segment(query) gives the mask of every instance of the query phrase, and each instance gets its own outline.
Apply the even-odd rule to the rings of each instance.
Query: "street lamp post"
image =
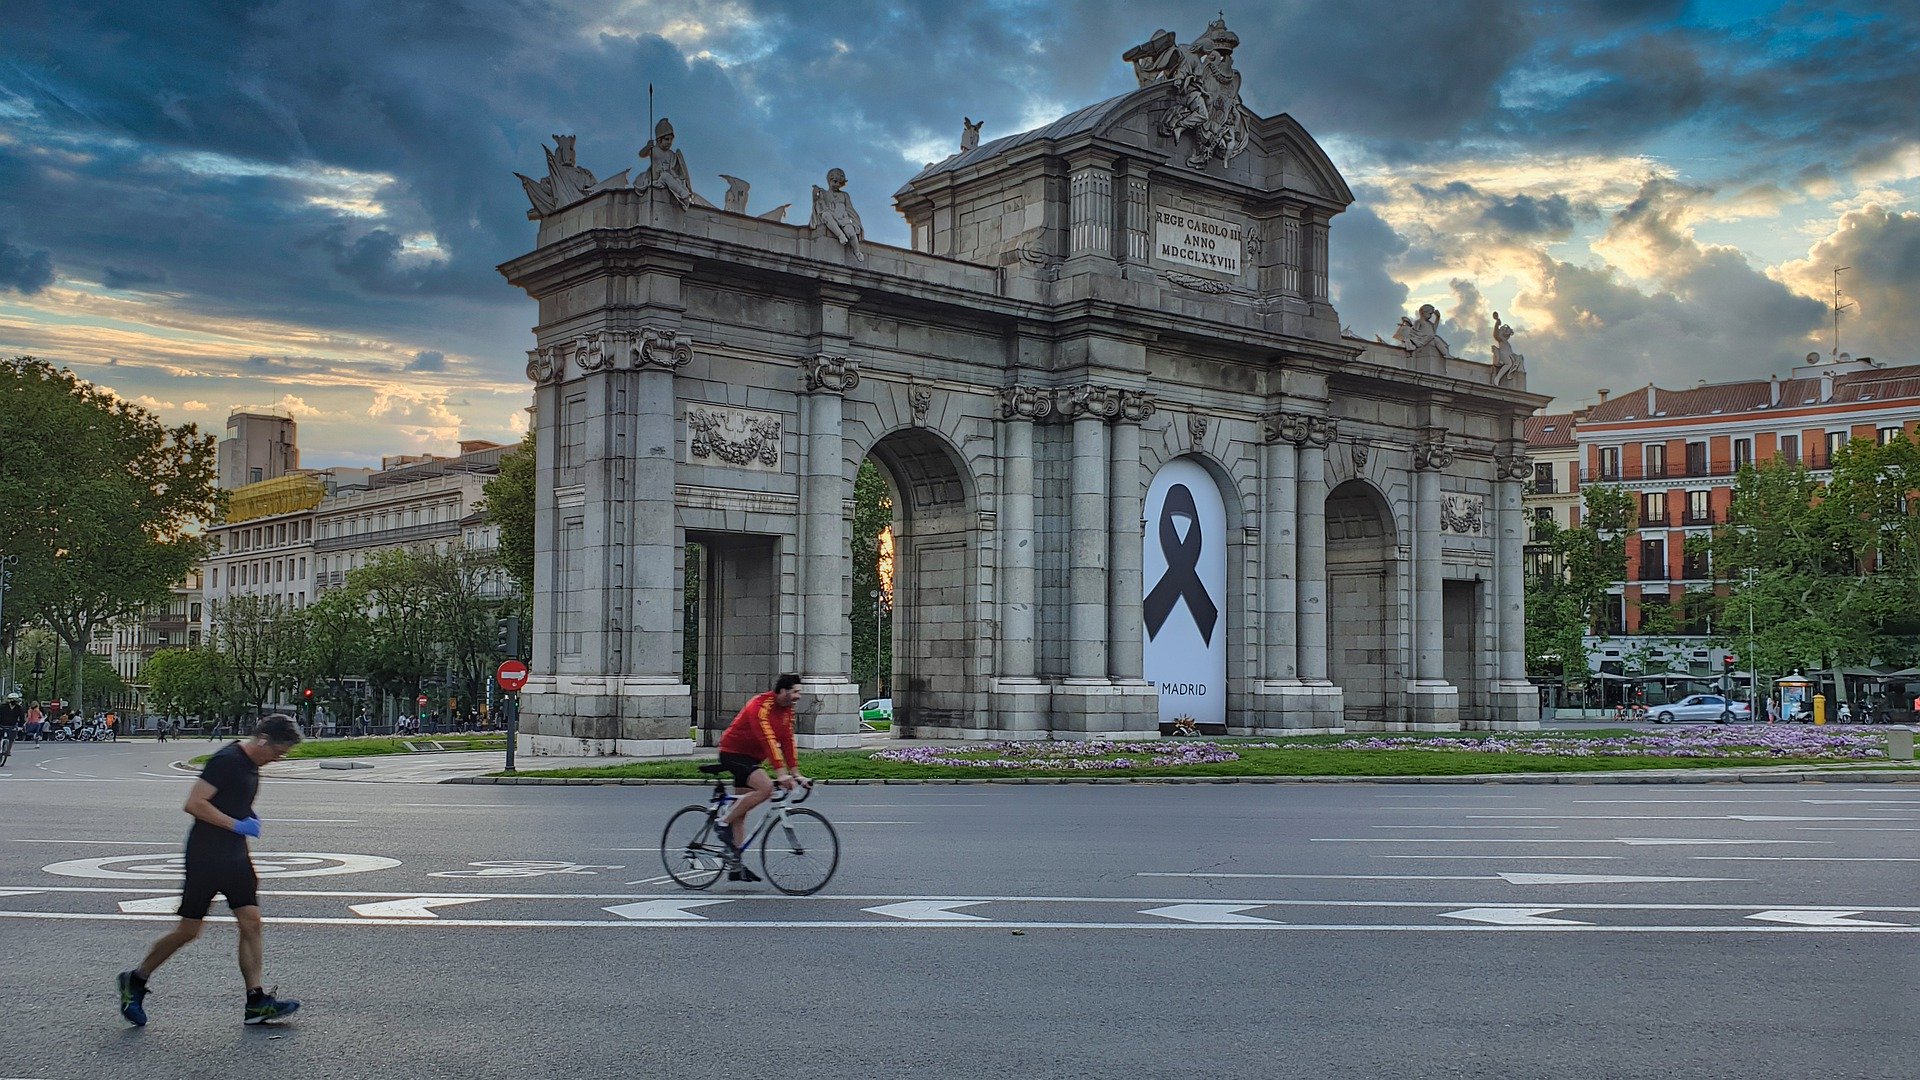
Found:
[[[1747,604],[1749,616],[1749,638],[1748,661],[1750,681],[1750,705],[1757,710],[1760,705],[1758,696],[1757,658],[1755,654],[1755,629],[1753,600],[1750,595]],[[1749,590],[1753,588],[1757,579],[1757,568],[1748,567],[1743,570],[1744,583]]]
[[[12,576],[12,569],[17,563],[17,556],[11,555],[0,556],[0,633],[4,633],[4,604],[6,595]],[[14,680],[12,668],[13,651],[10,643],[8,651],[8,680]],[[0,685],[0,690],[5,690],[4,685]]]
[[[875,698],[884,696],[884,682],[881,671],[882,658],[881,616],[883,593],[880,589],[870,590],[870,597],[873,601],[875,622],[874,656]]]

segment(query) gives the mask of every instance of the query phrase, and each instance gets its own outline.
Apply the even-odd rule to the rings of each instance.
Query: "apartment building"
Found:
[[[458,547],[486,553],[498,548],[498,530],[477,507],[483,498],[485,484],[498,473],[500,458],[514,446],[474,440],[461,442],[461,453],[452,457],[422,456],[385,458],[382,470],[369,477],[364,487],[340,492],[319,505],[316,525],[317,591],[344,586],[348,572],[363,565],[380,552],[402,548],[429,549],[444,553]],[[488,576],[482,595],[503,599],[512,589],[503,572]]]

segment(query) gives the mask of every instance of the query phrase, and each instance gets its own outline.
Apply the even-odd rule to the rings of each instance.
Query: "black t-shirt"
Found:
[[[0,728],[15,727],[25,724],[25,708],[17,702],[9,701],[0,702]]]
[[[217,789],[210,801],[215,808],[238,821],[253,816],[252,804],[259,786],[259,768],[245,752],[240,742],[233,742],[214,754],[207,763],[199,777]],[[189,849],[200,847],[210,853],[245,853],[246,837],[195,818],[189,837]]]

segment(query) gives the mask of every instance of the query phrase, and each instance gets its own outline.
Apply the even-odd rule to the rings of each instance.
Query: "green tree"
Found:
[[[1608,603],[1615,602],[1608,589],[1626,579],[1626,540],[1634,512],[1632,495],[1613,487],[1589,486],[1582,491],[1583,509],[1581,525],[1565,528],[1548,521],[1535,525],[1535,548],[1543,554],[1525,580],[1528,670],[1537,677],[1562,677],[1570,686],[1586,682],[1589,675],[1585,639],[1590,634],[1606,635]]]
[[[891,534],[894,506],[890,485],[880,466],[870,458],[863,462],[856,478],[854,520],[850,538],[852,577],[850,605],[852,676],[856,683],[884,684],[891,670],[890,611],[892,597]],[[876,622],[875,590],[884,594]]]
[[[347,588],[357,594],[370,618],[366,672],[369,681],[379,692],[401,696],[409,709],[428,679],[440,668],[441,644],[436,635],[435,597],[417,554],[404,550],[392,550],[374,554],[365,566],[349,571]]]
[[[239,707],[259,710],[274,701],[277,691],[294,680],[300,653],[300,624],[297,614],[287,609],[278,598],[260,595],[239,595],[209,602],[210,647],[217,651]]]
[[[297,613],[299,649],[295,660],[297,680],[304,686],[313,686],[321,691],[319,695],[336,716],[350,712],[352,705],[345,688],[345,681],[349,676],[363,673],[368,648],[368,620],[359,595],[350,589],[334,588],[321,593],[315,600]]]
[[[529,430],[516,450],[502,456],[499,473],[485,484],[480,505],[498,528],[498,559],[515,581],[522,595],[533,596],[535,553],[535,493],[536,465],[535,434]]]
[[[81,660],[95,631],[167,598],[168,589],[204,557],[207,541],[192,529],[220,514],[223,496],[216,488],[216,440],[190,424],[168,429],[153,414],[44,361],[24,356],[0,363],[0,485],[0,550],[19,559],[7,605],[9,619],[42,620],[67,648],[73,673],[72,700],[77,709],[85,699],[86,669]]]
[[[494,578],[500,562],[488,555],[459,548],[446,553],[422,552],[414,560],[428,594],[433,636],[453,673],[463,705],[471,706],[485,698],[485,684],[499,659],[495,653],[497,620],[512,607],[487,596],[489,584]]]
[[[229,714],[235,710],[236,693],[218,652],[210,648],[161,649],[144,664],[143,675],[148,683],[149,704],[168,717],[179,716],[214,718]]]

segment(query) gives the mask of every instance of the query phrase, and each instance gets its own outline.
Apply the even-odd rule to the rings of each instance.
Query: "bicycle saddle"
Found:
[[[718,762],[712,762],[698,766],[698,771],[705,774],[714,775],[729,771],[728,767]]]

